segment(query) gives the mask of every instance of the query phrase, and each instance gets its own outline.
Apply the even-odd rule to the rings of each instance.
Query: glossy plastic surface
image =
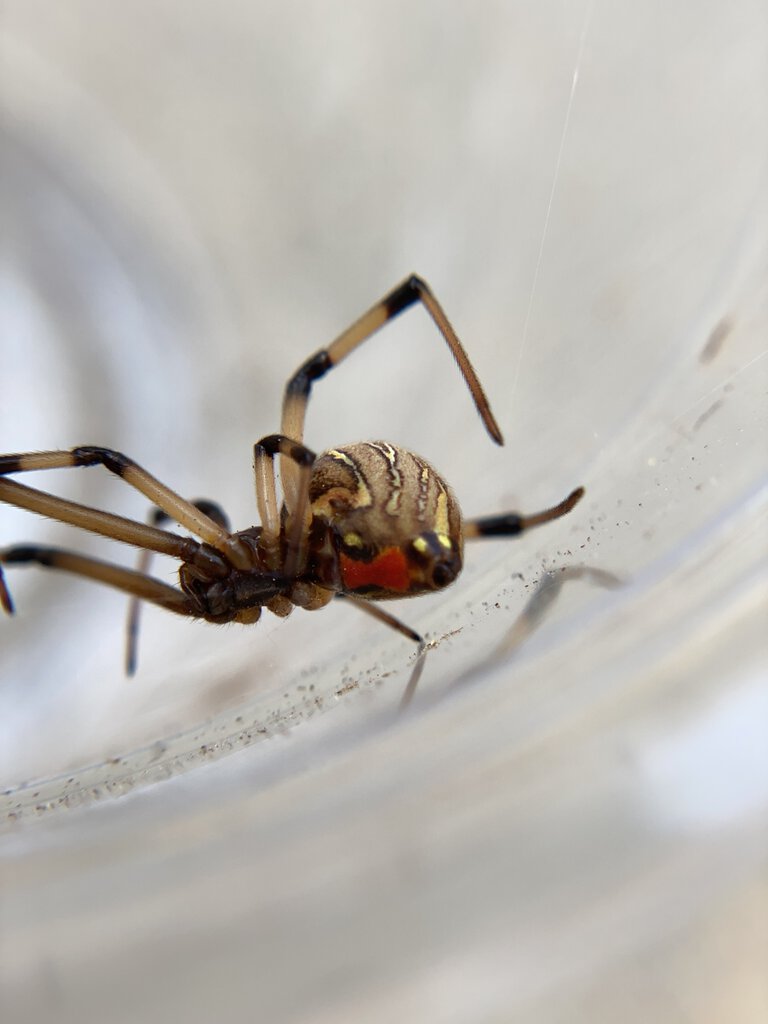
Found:
[[[201,1020],[244,1014],[271,1021],[566,1021],[682,1019],[749,1022],[764,1019],[766,751],[766,439],[768,30],[763,4],[563,4],[416,5],[116,3],[51,5],[27,1],[4,4],[2,47],[2,443],[4,452],[98,443],[124,450],[182,493],[218,499],[241,528],[255,519],[250,445],[277,427],[282,386],[291,371],[412,269],[430,281],[471,355],[508,442],[502,450],[489,442],[441,342],[423,313],[409,313],[315,388],[306,439],[315,448],[380,436],[423,453],[452,482],[467,515],[544,507],[584,483],[588,495],[570,516],[520,541],[469,547],[465,574],[444,596],[391,607],[436,643],[410,714],[395,715],[412,654],[405,640],[345,607],[221,630],[146,612],[136,679],[122,678],[123,599],[32,568],[7,571],[19,615],[0,624],[1,968],[5,1020]],[[144,501],[96,470],[41,474],[32,483],[142,519]],[[132,562],[126,550],[2,506],[1,544],[37,539]],[[529,634],[520,613],[547,604]]]

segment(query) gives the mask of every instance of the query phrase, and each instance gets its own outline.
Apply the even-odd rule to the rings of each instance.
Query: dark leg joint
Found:
[[[314,463],[316,458],[315,453],[301,444],[283,435],[277,434],[265,436],[254,447],[263,449],[268,456],[284,455],[302,467],[311,467]]]
[[[518,513],[508,513],[476,520],[474,525],[478,535],[483,537],[504,536],[513,536],[521,533],[524,528],[522,518]]]
[[[92,466],[101,464],[110,471],[122,477],[129,468],[135,464],[123,454],[106,448],[89,446],[81,446],[71,451],[76,466]]]
[[[207,499],[199,499],[192,502],[195,507],[206,515],[224,529],[229,532],[230,528],[229,518],[220,506],[216,503]],[[151,525],[160,526],[166,523],[173,522],[172,518],[160,508],[155,508],[151,510],[150,521]]]
[[[223,529],[229,532],[231,526],[229,518],[219,504],[207,499],[196,499],[192,504],[219,525]]]
[[[4,475],[22,470],[22,456],[18,454],[7,454],[9,455],[0,456],[0,475]]]
[[[33,561],[42,566],[51,566],[55,560],[55,551],[49,548],[32,545],[19,545],[0,551],[0,561],[6,564],[19,564]]]
[[[19,545],[0,551],[0,606],[7,614],[13,615],[16,611],[2,571],[2,564],[20,564],[35,562],[40,565],[50,567],[54,565],[55,560],[54,556],[55,552],[48,548],[34,545]]]
[[[473,537],[514,536],[535,527],[559,518],[570,512],[581,499],[585,492],[583,487],[579,487],[572,492],[559,504],[541,512],[529,515],[522,515],[512,512],[475,520],[468,523],[466,527],[466,537]]]
[[[286,387],[286,396],[300,396],[309,397],[313,381],[318,379],[325,375],[333,366],[327,351],[323,349],[311,356],[299,369],[289,381]]]
[[[425,282],[418,275],[413,274],[384,299],[388,319],[393,318],[422,298],[423,294],[429,290]]]

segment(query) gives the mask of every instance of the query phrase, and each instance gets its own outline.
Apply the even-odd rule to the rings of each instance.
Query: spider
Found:
[[[580,486],[555,506],[529,516],[513,512],[465,521],[450,487],[430,464],[413,452],[383,441],[350,444],[316,454],[303,444],[305,414],[313,385],[385,324],[416,303],[422,303],[446,341],[491,438],[501,446],[503,438],[477,376],[449,320],[425,281],[413,274],[386,295],[332,342],[305,361],[287,382],[282,409],[281,433],[264,436],[254,447],[255,484],[260,525],[232,533],[225,513],[214,502],[185,500],[124,454],[104,447],[82,446],[74,449],[0,456],[0,500],[142,549],[137,571],[55,547],[26,544],[0,549],[0,602],[9,615],[14,609],[1,566],[32,563],[86,577],[128,593],[132,600],[126,666],[129,675],[135,671],[137,604],[145,600],[181,615],[217,623],[257,623],[264,608],[283,618],[296,606],[313,611],[341,597],[417,644],[417,656],[401,703],[409,702],[422,672],[427,645],[423,637],[374,602],[438,591],[452,583],[461,571],[465,539],[516,535],[569,513],[585,492]],[[150,525],[66,500],[6,478],[7,474],[46,469],[101,465],[147,497],[156,508]],[[152,551],[179,559],[179,587],[171,586],[147,574]],[[160,527],[175,521],[192,536],[183,536]],[[279,458],[282,501],[278,505],[275,459]]]

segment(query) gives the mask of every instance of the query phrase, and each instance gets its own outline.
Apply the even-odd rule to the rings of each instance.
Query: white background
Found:
[[[466,344],[507,439],[503,450],[488,441],[441,340],[420,310],[408,313],[315,388],[306,441],[315,448],[380,436],[425,454],[451,481],[468,515],[544,507],[584,483],[588,496],[570,516],[520,541],[469,547],[465,574],[447,594],[392,608],[436,643],[410,715],[394,715],[413,655],[407,642],[345,607],[220,630],[148,610],[143,622],[138,676],[122,678],[123,598],[37,569],[7,570],[19,614],[0,624],[0,770],[6,791],[0,851],[0,979],[6,1020],[201,1020],[228,1014],[272,1021],[763,1020],[768,1010],[764,825],[766,804],[765,520],[768,21],[763,3],[342,3],[10,2],[0,12],[2,450],[7,452],[102,443],[125,451],[184,494],[217,498],[242,528],[255,520],[250,446],[278,426],[281,391],[289,372],[413,269],[428,278]],[[147,503],[103,472],[54,472],[28,482],[142,519]],[[132,552],[3,506],[0,539],[60,543],[132,564]],[[546,572],[568,569],[562,591],[523,645],[494,656]]]

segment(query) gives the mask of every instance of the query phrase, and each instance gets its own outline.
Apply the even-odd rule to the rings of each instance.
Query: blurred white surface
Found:
[[[0,624],[0,769],[5,789],[0,846],[0,976],[4,1020],[204,1020],[230,1013],[268,1021],[763,1021],[768,1013],[766,885],[766,443],[768,15],[760,0],[717,3],[280,4],[5,0],[0,17],[0,185],[2,189],[0,449],[10,451],[98,443],[125,450],[182,493],[219,499],[239,528],[254,520],[251,443],[277,427],[282,386],[294,368],[412,269],[429,279],[471,354],[508,441],[503,450],[488,442],[440,340],[421,313],[408,314],[315,389],[306,441],[315,448],[380,435],[424,453],[450,479],[468,515],[542,507],[583,482],[588,496],[573,514],[520,542],[471,547],[464,576],[447,594],[394,609],[437,643],[410,715],[394,717],[412,654],[405,642],[344,607],[240,629],[213,629],[147,612],[137,678],[122,679],[122,598],[34,569],[7,572],[20,614]],[[142,519],[142,499],[97,471],[41,475],[32,483]],[[2,506],[0,541],[50,540],[131,563],[131,552]],[[493,656],[546,571],[566,583],[522,647]],[[621,587],[599,586],[598,570],[619,578]]]

